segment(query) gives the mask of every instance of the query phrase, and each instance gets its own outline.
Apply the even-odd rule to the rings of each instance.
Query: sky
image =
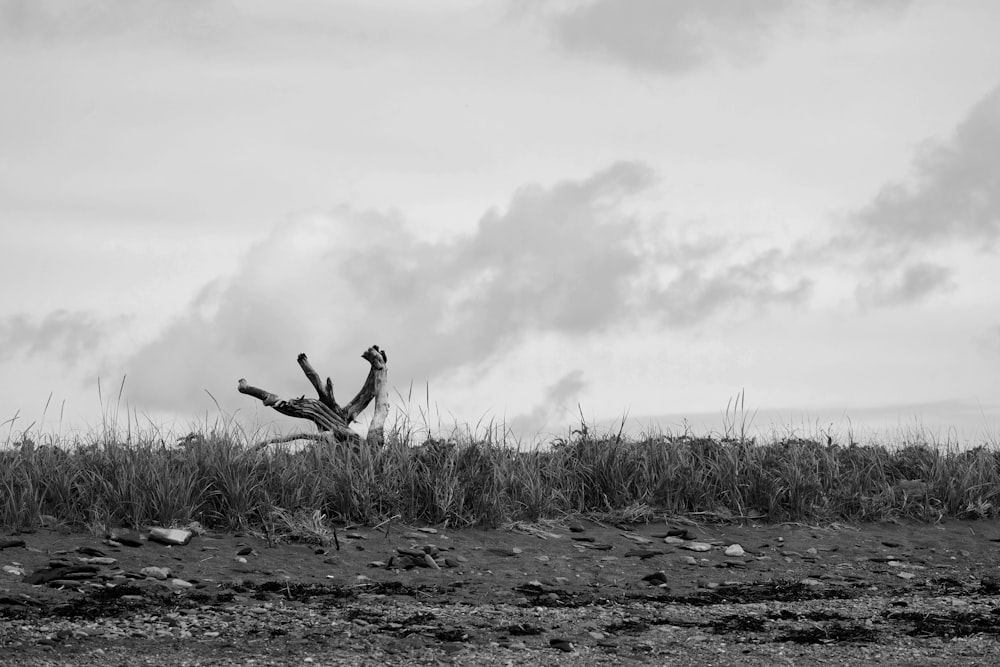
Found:
[[[755,428],[801,432],[922,428],[958,439],[1000,439],[1000,104],[1000,2],[908,0],[719,0],[498,0],[352,1],[176,0],[0,0],[0,422],[7,431],[88,432],[113,413],[181,434],[220,415],[262,428],[288,429],[291,423],[235,390],[239,377],[285,397],[312,391],[294,360],[303,351],[346,401],[368,373],[360,354],[374,342],[387,350],[393,409],[433,428],[500,424],[526,440],[564,434],[574,425],[627,419],[629,429],[716,430],[738,395]]]

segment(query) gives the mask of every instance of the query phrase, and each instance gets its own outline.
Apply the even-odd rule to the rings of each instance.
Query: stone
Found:
[[[642,577],[642,580],[657,586],[665,585],[668,581],[667,575],[661,570]]]
[[[145,577],[161,580],[166,580],[170,575],[170,569],[161,567],[149,566],[141,569],[140,571]]]
[[[742,546],[738,544],[733,544],[725,549],[724,553],[726,556],[735,557],[743,556],[746,553]]]
[[[194,535],[193,531],[180,529],[151,528],[147,539],[168,545],[186,545]]]
[[[664,552],[644,549],[633,549],[624,554],[625,557],[638,557],[641,561],[661,554]]]
[[[141,537],[136,533],[122,529],[114,529],[107,534],[107,539],[110,540],[117,545],[121,545],[131,547],[141,547],[142,545]]]
[[[96,574],[99,570],[98,566],[88,565],[80,565],[78,566],[68,566],[50,567],[37,570],[24,579],[24,583],[31,585],[37,585],[51,582],[57,580],[64,580],[73,575],[83,575],[83,578],[89,578]]]
[[[570,640],[562,638],[552,638],[549,643],[551,647],[564,652],[574,652],[574,645]]]
[[[81,558],[77,559],[81,562],[89,564],[107,566],[115,566],[118,562],[116,558],[100,556],[99,557]]]
[[[104,557],[106,554],[102,550],[92,547],[83,546],[76,549],[77,552],[86,556],[97,557]]]
[[[685,544],[684,544],[682,548],[693,551],[698,552],[707,552],[712,549],[712,545],[702,542],[690,542]]]

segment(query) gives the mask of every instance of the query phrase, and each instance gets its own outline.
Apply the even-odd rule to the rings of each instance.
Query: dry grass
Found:
[[[336,523],[380,524],[391,520],[453,526],[494,526],[517,521],[537,521],[575,515],[599,515],[612,520],[643,521],[665,515],[727,520],[750,518],[769,521],[863,521],[910,517],[926,519],[993,517],[1000,502],[1000,454],[991,446],[967,450],[916,440],[893,446],[825,443],[789,436],[762,443],[746,437],[744,426],[734,421],[734,428],[714,437],[650,435],[630,439],[619,433],[593,434],[585,425],[544,448],[511,445],[500,431],[415,442],[414,430],[404,426],[390,431],[384,450],[355,452],[325,446],[257,448],[258,440],[230,427],[208,427],[178,441],[130,428],[124,434],[106,427],[102,433],[66,443],[52,437],[10,436],[0,449],[0,524],[7,529],[38,526],[46,516],[79,527],[201,524],[209,528],[254,530],[269,534],[293,529],[328,541],[327,527]]]

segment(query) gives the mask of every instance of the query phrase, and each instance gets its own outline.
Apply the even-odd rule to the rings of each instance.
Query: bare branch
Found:
[[[348,427],[371,401],[375,401],[374,412],[366,442],[373,447],[379,447],[384,443],[383,428],[388,411],[387,372],[387,354],[374,344],[361,355],[371,366],[368,376],[357,396],[346,406],[340,407],[334,399],[332,382],[329,377],[324,384],[304,353],[298,356],[298,363],[319,396],[318,400],[304,397],[283,399],[268,391],[248,384],[245,379],[239,379],[238,392],[257,398],[264,404],[283,414],[312,421],[320,432],[304,438],[318,441],[358,442],[361,437]],[[295,440],[304,436],[298,435],[266,441],[264,445]]]

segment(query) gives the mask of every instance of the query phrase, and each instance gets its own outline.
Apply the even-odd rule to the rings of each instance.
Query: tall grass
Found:
[[[326,517],[327,521],[377,525],[392,520],[459,527],[499,525],[506,522],[591,514],[621,520],[680,514],[703,519],[819,522],[883,520],[910,516],[926,520],[994,517],[1000,504],[1000,453],[986,446],[964,451],[956,446],[914,441],[899,446],[840,444],[788,436],[761,443],[746,437],[745,421],[713,437],[649,434],[638,437],[592,433],[585,425],[546,447],[518,447],[501,428],[415,442],[414,430],[403,424],[389,431],[385,448],[375,451],[312,445],[296,449],[285,446],[257,447],[258,438],[220,424],[177,441],[154,430],[103,428],[100,433],[67,443],[53,437],[9,436],[0,453],[0,525],[7,529],[31,527],[54,518],[63,524],[96,530],[114,526],[183,525],[195,520],[212,529],[272,530],[275,521],[292,516]]]

